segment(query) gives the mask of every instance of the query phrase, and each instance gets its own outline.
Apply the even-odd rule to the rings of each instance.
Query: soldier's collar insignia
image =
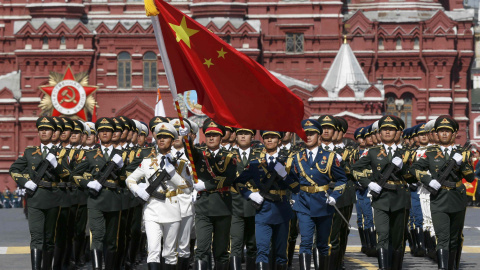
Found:
[[[385,122],[393,122],[393,121],[390,117],[389,115],[385,120]]]
[[[309,121],[308,120],[305,124],[305,126],[314,126],[312,125],[314,124]]]
[[[449,124],[450,123],[447,118],[443,118],[443,121],[442,119],[441,124]]]
[[[107,119],[105,118],[101,120],[103,121],[99,122],[102,124],[108,124],[109,123]]]
[[[48,119],[44,117],[41,121],[43,123],[49,123]]]
[[[328,116],[324,116],[326,117],[322,120],[327,121],[331,121],[331,118]]]

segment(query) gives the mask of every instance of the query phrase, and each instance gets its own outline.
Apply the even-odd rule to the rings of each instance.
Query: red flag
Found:
[[[202,111],[207,115],[220,124],[233,127],[242,127],[261,130],[288,131],[295,132],[305,139],[305,134],[301,126],[301,121],[304,115],[304,104],[290,89],[258,63],[242,53],[236,50],[206,28],[164,1],[155,0],[156,6],[160,13],[154,20],[159,20],[160,27],[176,86],[177,93],[182,93],[189,90],[197,90],[198,103],[202,105]]]

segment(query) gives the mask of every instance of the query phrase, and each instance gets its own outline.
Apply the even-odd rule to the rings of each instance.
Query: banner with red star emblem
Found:
[[[171,65],[171,77],[167,76],[173,96],[191,90],[197,90],[198,103],[202,105],[202,111],[208,116],[220,124],[233,127],[241,127],[262,130],[287,131],[295,132],[303,138],[307,138],[301,126],[301,121],[304,116],[304,105],[301,99],[259,63],[232,47],[206,28],[164,1],[154,0],[160,14],[152,19],[160,51],[166,50],[166,55],[162,55],[162,60],[168,74],[166,63]]]

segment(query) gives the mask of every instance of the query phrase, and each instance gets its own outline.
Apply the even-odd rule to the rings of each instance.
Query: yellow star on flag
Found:
[[[208,69],[211,65],[214,65],[211,60],[213,60],[211,58],[209,59],[203,59],[206,61],[202,64],[207,65]]]
[[[170,23],[169,24],[176,34],[176,38],[177,42],[180,42],[180,40],[183,40],[186,45],[190,48],[191,48],[190,43],[190,37],[199,32],[199,30],[191,29],[187,27],[185,16],[184,16],[181,21],[180,25],[177,25]]]
[[[223,46],[220,51],[217,51],[218,55],[218,58],[220,58],[220,57],[224,59],[225,59],[225,54],[227,54],[227,52],[223,51]]]

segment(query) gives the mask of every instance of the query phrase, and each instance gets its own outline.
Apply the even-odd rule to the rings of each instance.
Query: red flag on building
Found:
[[[155,0],[155,5],[159,12],[158,16],[151,17],[172,93],[175,99],[177,93],[182,93],[189,90],[197,90],[198,103],[202,105],[202,111],[218,123],[226,126],[279,131],[293,131],[305,139],[305,134],[301,126],[301,121],[304,115],[304,104],[295,94],[261,65],[244,54],[239,52],[203,26],[164,1]],[[171,67],[171,73],[169,78],[168,63]]]

